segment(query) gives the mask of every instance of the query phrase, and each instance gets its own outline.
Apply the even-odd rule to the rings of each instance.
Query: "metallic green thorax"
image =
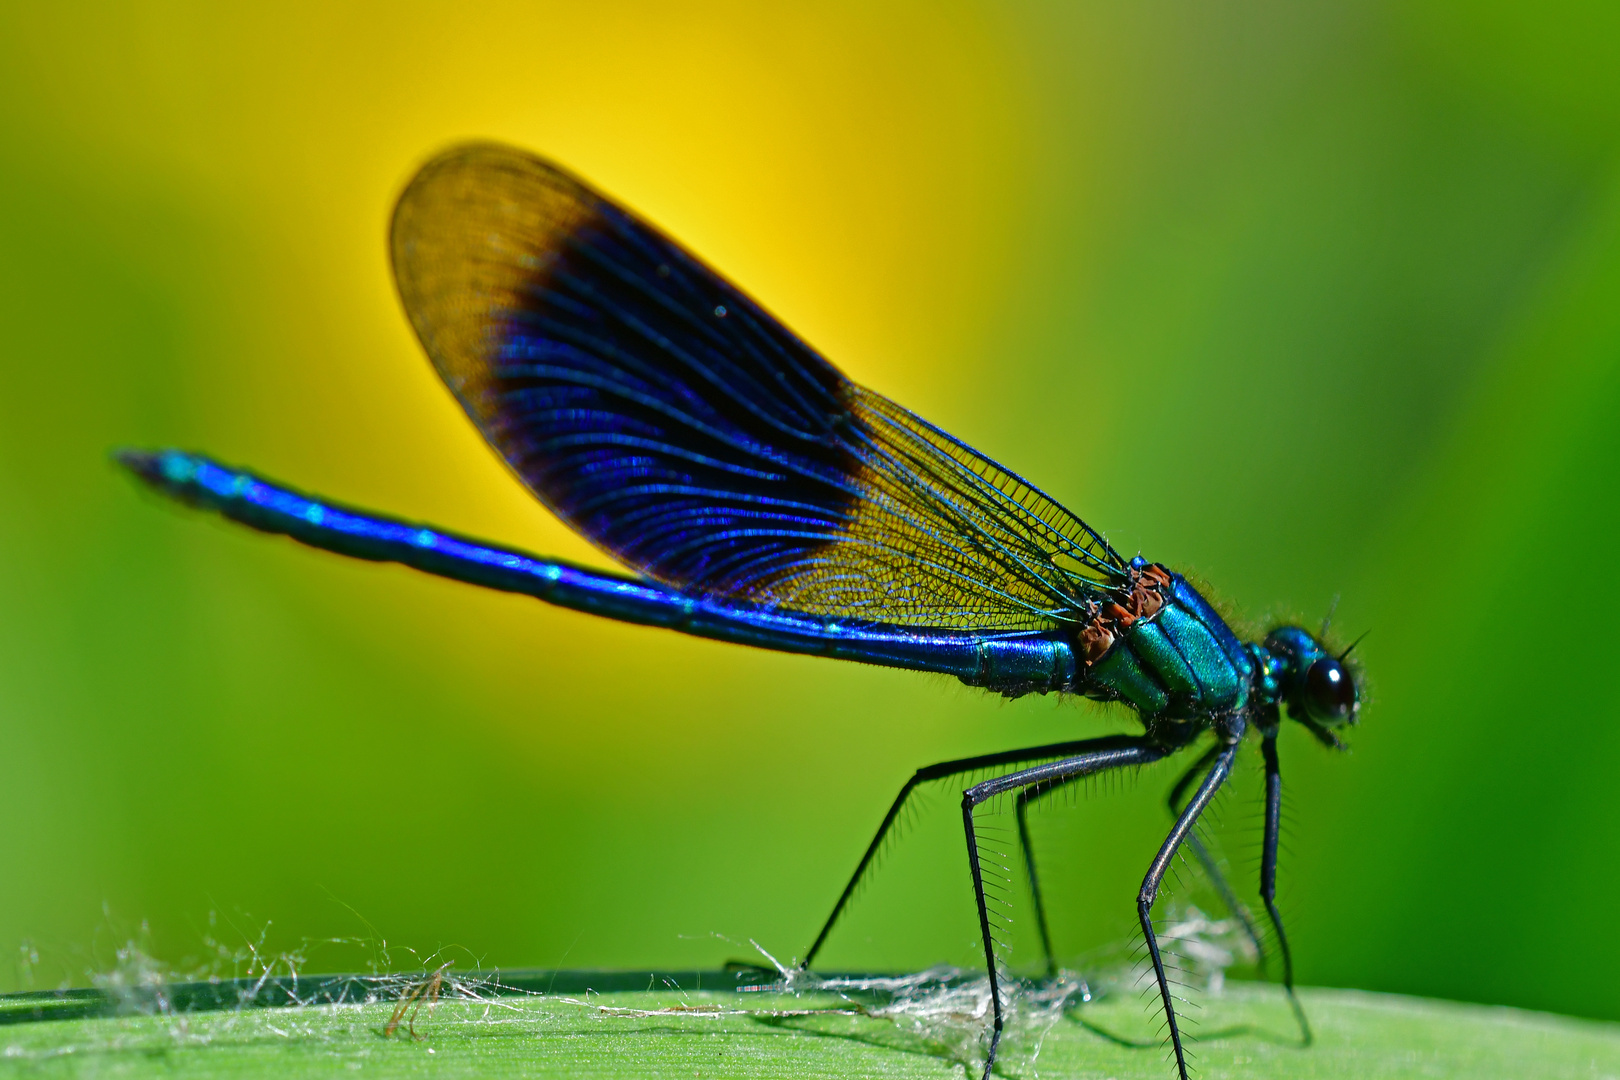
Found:
[[[1085,680],[1087,695],[1124,701],[1134,706],[1145,719],[1204,721],[1245,712],[1254,689],[1257,659],[1202,597],[1183,577],[1137,559],[1133,569],[1157,571],[1135,595],[1149,601],[1133,610],[1117,603],[1099,614],[1097,624],[1111,641],[1105,652],[1091,663]]]
[[[1151,736],[1170,744],[1184,743],[1195,729],[1213,727],[1236,741],[1250,723],[1273,736],[1283,707],[1326,745],[1341,746],[1332,728],[1355,721],[1359,700],[1354,673],[1343,667],[1344,654],[1332,656],[1319,639],[1299,627],[1285,626],[1272,631],[1261,644],[1240,642],[1220,616],[1184,577],[1139,558],[1132,561],[1128,582],[1106,603],[1093,606],[1091,619],[1076,637],[1076,653],[1082,669],[1077,687],[1089,697],[1126,702],[1139,712]]]

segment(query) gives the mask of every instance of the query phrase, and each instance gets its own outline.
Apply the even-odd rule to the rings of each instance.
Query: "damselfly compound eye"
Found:
[[[1338,725],[1353,718],[1358,701],[1357,690],[1352,676],[1338,660],[1331,657],[1322,657],[1311,664],[1306,674],[1304,700],[1306,710],[1311,719],[1322,725]]]

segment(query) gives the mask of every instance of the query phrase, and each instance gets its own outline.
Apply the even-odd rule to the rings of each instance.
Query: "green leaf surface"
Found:
[[[415,1012],[413,1037],[405,1014],[392,1035],[386,1033],[398,1009],[398,992],[371,1003],[118,1016],[19,1023],[0,1026],[0,1072],[22,1076],[308,1077],[365,1074],[374,1076],[635,1078],[977,1077],[982,1023],[967,1010],[883,1010],[831,993],[741,994],[723,990],[509,995],[440,1000]],[[1527,1012],[1352,991],[1307,989],[1300,993],[1318,1034],[1314,1046],[1301,1047],[1282,996],[1273,986],[1237,983],[1188,1012],[1195,1035],[1189,1046],[1198,1077],[1271,1078],[1595,1078],[1620,1076],[1620,1026]],[[999,1076],[1123,1080],[1174,1076],[1155,1011],[1134,993],[1120,993],[1098,1002],[1040,1012],[1027,1006],[1016,1016],[996,1071]]]

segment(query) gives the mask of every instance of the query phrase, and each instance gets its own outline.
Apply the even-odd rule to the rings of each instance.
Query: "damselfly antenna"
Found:
[[[1338,655],[1337,659],[1341,662],[1346,659],[1359,644],[1370,632],[1370,628],[1360,635],[1342,652]]]
[[[1335,594],[1330,602],[1328,610],[1322,622],[1321,630],[1318,636],[1319,641],[1325,640],[1338,604],[1340,599],[1340,594]]]

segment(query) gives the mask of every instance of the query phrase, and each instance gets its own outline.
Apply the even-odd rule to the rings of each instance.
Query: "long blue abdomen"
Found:
[[[605,572],[494,546],[447,532],[319,500],[193,454],[170,450],[151,453],[126,450],[118,458],[144,481],[167,495],[265,532],[286,535],[310,546],[366,560],[397,562],[432,574],[501,591],[523,593],[562,607],[623,621],[757,647],[953,675],[966,683],[1011,695],[1075,690],[1075,656],[1065,632],[996,635],[841,620],[687,594],[647,579]]]

